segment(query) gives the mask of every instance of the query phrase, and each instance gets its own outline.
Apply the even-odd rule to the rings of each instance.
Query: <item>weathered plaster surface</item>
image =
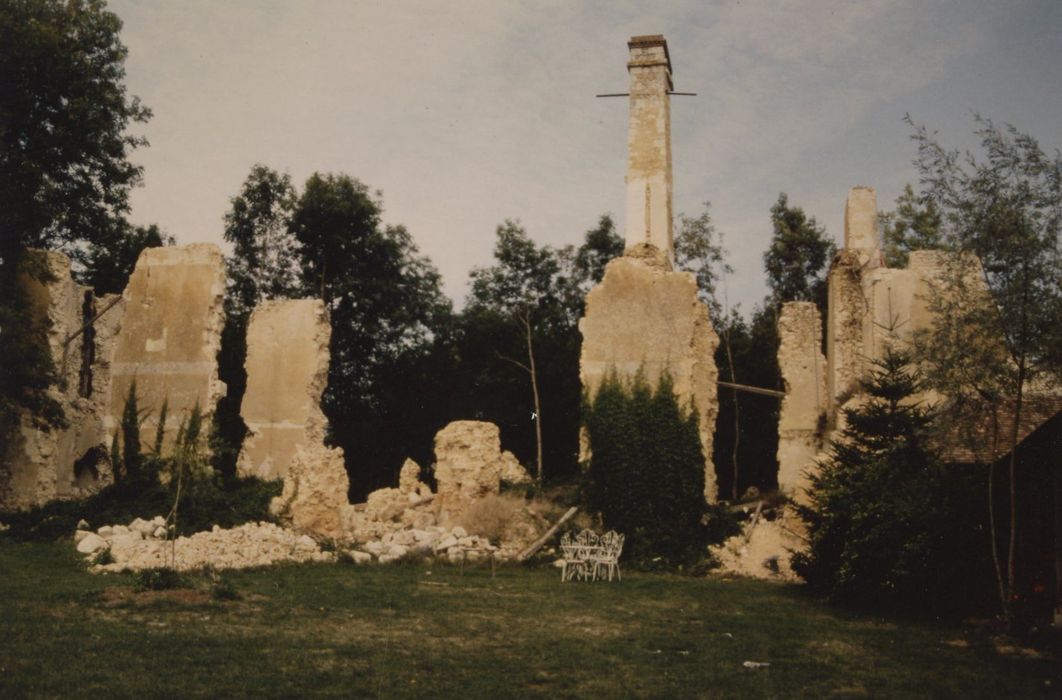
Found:
[[[789,302],[783,305],[778,324],[780,340],[778,361],[786,393],[781,405],[779,424],[779,439],[777,455],[779,464],[778,482],[781,491],[801,501],[807,484],[806,472],[814,469],[814,459],[821,449],[827,404],[826,385],[826,362],[821,351],[822,325],[817,306],[811,302]]]
[[[441,522],[448,522],[458,517],[474,500],[499,492],[502,482],[525,483],[532,480],[513,454],[501,449],[500,430],[495,424],[482,421],[456,421],[450,423],[437,433],[434,440],[435,462],[434,471],[437,484],[437,502]]]
[[[647,243],[666,253],[669,265],[673,260],[672,227],[672,166],[670,136],[670,106],[668,93],[671,89],[671,68],[666,41],[660,36],[633,37],[629,43],[630,57],[628,68],[630,79],[630,115],[628,141],[629,158],[626,179],[626,249]]]
[[[244,441],[238,463],[239,475],[272,479],[284,477],[298,445],[323,444],[327,421],[318,405],[328,381],[330,326],[320,299],[266,301],[256,307],[250,318],[247,331],[247,388],[239,411],[249,431]]]
[[[53,280],[42,282],[24,274],[21,279],[30,301],[32,315],[46,322],[48,349],[60,380],[48,392],[62,407],[68,426],[59,430],[37,426],[30,416],[21,416],[11,444],[0,447],[0,509],[21,509],[43,504],[51,500],[87,496],[112,481],[107,459],[91,459],[93,449],[102,458],[108,437],[102,426],[109,375],[109,360],[115,335],[122,319],[122,308],[120,303],[101,317],[90,334],[76,334],[85,323],[87,294],[89,315],[102,310],[113,300],[113,296],[96,299],[89,288],[76,283],[72,277],[70,260],[59,251],[33,252],[41,257]]]
[[[583,338],[580,365],[581,385],[592,395],[612,368],[622,376],[631,377],[643,368],[649,381],[655,382],[666,369],[674,381],[676,394],[683,400],[692,399],[700,418],[700,435],[705,455],[705,498],[711,502],[715,500],[717,491],[714,467],[711,457],[715,423],[718,410],[716,382],[718,374],[714,359],[718,339],[709,319],[707,308],[697,297],[697,284],[692,273],[671,271],[628,257],[620,257],[609,262],[601,283],[587,295],[585,314],[578,325]]]
[[[172,444],[179,425],[197,403],[205,416],[211,415],[218,400],[225,392],[225,386],[218,378],[216,357],[224,322],[223,299],[225,284],[223,259],[220,249],[212,244],[193,244],[185,246],[149,248],[142,252],[124,293],[126,312],[114,353],[108,410],[107,429],[113,431],[118,426],[130,384],[136,380],[139,407],[148,414],[140,433],[146,449],[155,436],[159,412],[165,399],[168,403],[165,445]]]

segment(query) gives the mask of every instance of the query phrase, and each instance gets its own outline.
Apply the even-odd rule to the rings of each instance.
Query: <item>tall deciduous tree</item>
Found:
[[[142,251],[147,248],[166,246],[175,244],[173,237],[161,231],[157,225],[141,226],[134,226],[121,222],[114,230],[104,235],[85,253],[82,279],[95,290],[96,294],[122,293]]]
[[[998,126],[990,120],[975,116],[982,154],[964,153],[946,149],[922,126],[913,126],[918,150],[917,164],[925,197],[941,214],[940,238],[950,253],[930,301],[937,323],[920,338],[922,358],[930,368],[929,380],[958,407],[985,406],[985,421],[997,426],[1000,413],[1007,413],[1007,430],[997,438],[1007,459],[1008,521],[1004,548],[997,543],[997,523],[992,523],[992,540],[1004,617],[1013,623],[1019,526],[1016,489],[1017,445],[1027,394],[1037,386],[1059,385],[1062,373],[1062,154],[1046,155],[1033,138],[1008,125]],[[997,457],[994,450],[986,459],[990,469]],[[973,283],[979,273],[983,285]]]
[[[230,209],[224,216],[224,239],[232,245],[233,251],[227,262],[228,292],[226,313],[246,316],[261,300],[291,298],[300,293],[298,243],[288,228],[296,200],[290,177],[257,163],[252,168],[238,195],[231,199]]]
[[[896,199],[895,208],[892,212],[880,212],[879,223],[882,233],[883,252],[887,266],[899,268],[906,266],[909,254],[913,250],[935,249],[941,246],[940,234],[941,216],[932,199],[924,199],[914,192],[911,185],[907,183],[903,193]]]
[[[827,237],[824,227],[818,224],[814,217],[807,217],[802,208],[791,206],[785,193],[781,193],[770,211],[773,231],[770,247],[764,254],[764,262],[773,303],[777,306],[787,301],[814,301],[824,314],[826,303],[826,277],[829,264],[836,250],[834,243]]]
[[[288,228],[298,241],[302,284],[306,294],[323,298],[332,324],[329,382],[324,396],[324,410],[330,421],[333,441],[345,449],[349,470],[359,475],[360,486],[388,484],[402,462],[406,444],[430,439],[436,426],[426,424],[437,411],[422,393],[423,387],[409,386],[409,377],[419,375],[426,362],[430,362],[441,336],[449,332],[451,307],[441,290],[441,277],[429,260],[420,254],[410,234],[404,227],[381,225],[379,195],[373,196],[365,185],[345,174],[314,174],[308,179],[294,209]],[[420,417],[412,416],[410,407],[420,407]],[[417,425],[414,436],[403,422]]]
[[[240,406],[246,387],[246,331],[250,315],[257,304],[264,300],[299,297],[301,292],[298,242],[288,228],[297,197],[289,176],[257,163],[251,169],[238,194],[230,200],[230,209],[224,216],[223,238],[232,245],[232,253],[226,259],[226,294],[224,303],[226,315],[218,357],[220,379],[225,382],[228,389],[214,413],[215,433],[221,442],[214,445],[213,460],[223,474],[234,474],[236,460],[246,429],[239,415]]]
[[[559,249],[537,245],[517,222],[508,221],[498,228],[493,265],[473,271],[471,292],[461,322],[456,352],[463,405],[455,406],[457,414],[472,415],[500,424],[508,449],[537,465],[541,454],[544,478],[552,478],[576,471],[581,397],[578,367],[580,342],[577,326],[588,290],[601,279],[608,261],[622,253],[623,241],[616,233],[611,217],[603,214],[597,226],[587,231],[579,247],[567,246]],[[539,408],[535,408],[534,387],[529,385],[530,357],[534,356]],[[513,394],[529,396],[529,403],[514,403]]]
[[[710,210],[710,202],[705,202],[703,212],[695,218],[680,214],[678,218],[678,231],[674,241],[676,264],[678,268],[691,272],[695,275],[698,285],[698,294],[701,301],[707,304],[713,320],[717,322],[724,314],[723,304],[718,297],[718,288],[725,276],[731,273],[732,269],[726,261],[727,252],[723,246],[723,236],[715,227],[711,219]]]
[[[8,421],[22,409],[61,423],[61,413],[45,392],[53,378],[42,329],[28,314],[29,304],[18,281],[19,272],[45,278],[42,266],[22,263],[27,247],[62,248],[83,262],[83,250],[97,240],[99,232],[114,230],[127,210],[128,191],[140,180],[140,168],[129,161],[129,152],[147,141],[126,131],[131,124],[146,121],[151,113],[134,97],[127,96],[124,82],[126,50],[118,36],[122,22],[98,0],[11,0],[0,4],[0,213],[0,355],[5,359],[0,371],[0,420]]]
[[[542,426],[543,416],[535,349],[535,338],[538,333],[548,333],[551,328],[563,323],[566,316],[564,306],[558,294],[564,287],[557,283],[562,268],[558,256],[549,246],[539,248],[516,221],[507,221],[497,229],[497,240],[494,253],[497,265],[476,269],[471,272],[472,287],[468,302],[468,313],[473,314],[491,314],[510,319],[517,324],[524,347],[518,357],[499,351],[497,356],[526,372],[532,393],[532,420],[535,431],[536,447],[535,451],[536,479],[541,484],[543,476],[543,441]]]
[[[610,260],[623,254],[624,242],[622,237],[617,234],[611,214],[603,214],[599,219],[598,226],[587,231],[582,244],[576,252],[574,267],[578,274],[584,293],[589,285],[599,283],[604,276],[605,267]]]

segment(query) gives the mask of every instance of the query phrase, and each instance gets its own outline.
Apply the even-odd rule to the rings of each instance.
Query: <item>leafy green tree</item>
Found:
[[[587,474],[587,493],[589,505],[602,515],[605,526],[625,533],[628,544],[624,546],[634,559],[647,562],[657,557],[675,564],[688,563],[704,548],[706,531],[701,521],[706,508],[702,497],[704,485],[704,458],[700,442],[696,410],[691,407],[684,411],[680,406],[670,376],[665,374],[653,390],[642,373],[626,384],[612,371],[583,410],[592,453]]]
[[[940,213],[940,239],[949,253],[928,302],[937,322],[919,338],[920,358],[925,362],[933,387],[950,398],[957,411],[981,405],[986,423],[997,426],[1005,413],[1009,427],[1004,435],[991,431],[999,453],[1008,455],[1006,479],[1008,493],[1006,541],[1000,546],[993,497],[989,496],[993,555],[1001,604],[1007,623],[1014,624],[1019,536],[1016,446],[1026,410],[1025,401],[1032,387],[1056,385],[1062,381],[1062,177],[1062,154],[1046,155],[1035,140],[1010,125],[998,126],[990,120],[975,116],[982,155],[947,150],[922,126],[914,126],[923,195]],[[995,484],[994,466],[997,450],[986,457],[989,484]]]
[[[403,226],[381,226],[381,205],[364,184],[347,175],[314,173],[307,181],[290,217],[289,230],[299,243],[300,277],[304,294],[322,297],[332,324],[329,381],[323,403],[335,443],[345,448],[350,472],[359,476],[357,489],[390,483],[405,457],[416,451],[406,447],[412,442],[430,443],[439,406],[427,405],[423,386],[409,386],[409,379],[441,360],[440,341],[451,332],[451,305],[441,291],[441,277],[428,258],[421,256],[410,234]],[[418,416],[409,415],[410,406],[421,407]]]
[[[55,378],[43,339],[44,328],[30,316],[31,305],[19,280],[20,272],[46,282],[44,267],[26,258],[26,248],[63,248],[79,262],[101,233],[113,230],[128,208],[128,190],[140,180],[140,169],[127,159],[131,150],[147,142],[125,131],[134,123],[146,121],[151,113],[134,98],[127,97],[124,82],[125,49],[118,37],[122,22],[98,0],[11,0],[0,4],[0,213],[0,356],[5,357],[0,373],[0,424],[0,431],[10,429],[18,412],[27,410],[46,425],[62,425],[61,409],[46,393]]]
[[[147,248],[167,246],[175,243],[173,237],[162,232],[157,225],[143,226],[133,226],[121,221],[112,231],[102,235],[95,245],[88,249],[84,255],[84,269],[81,275],[83,281],[94,288],[96,294],[122,293],[142,251]]]
[[[232,198],[229,211],[225,215],[224,239],[233,245],[233,253],[227,260],[228,287],[226,310],[228,314],[246,317],[261,300],[292,298],[299,294],[299,274],[298,242],[289,230],[289,224],[296,201],[296,194],[289,177],[258,163],[252,168],[238,195]]]
[[[593,284],[600,282],[604,274],[605,267],[610,260],[623,254],[624,240],[616,231],[612,216],[604,213],[599,219],[598,226],[587,231],[585,235],[583,244],[579,247],[575,257],[574,268],[581,283],[585,286],[587,282]]]
[[[817,591],[844,602],[941,612],[953,611],[970,602],[968,586],[971,574],[985,563],[977,530],[981,524],[965,495],[974,485],[969,473],[946,469],[930,446],[932,415],[917,399],[921,386],[906,352],[889,347],[862,384],[868,400],[845,410],[845,428],[818,472],[811,475],[810,505],[797,507],[809,530],[809,550],[793,558],[795,570]]]
[[[537,247],[517,222],[507,221],[498,228],[494,256],[498,263],[492,267],[474,269],[471,274],[472,286],[468,301],[468,315],[491,315],[501,319],[509,319],[517,325],[524,347],[519,355],[497,352],[499,358],[521,369],[527,374],[532,394],[532,417],[536,441],[535,458],[537,479],[541,484],[543,476],[543,416],[535,349],[536,333],[547,333],[559,325],[563,327],[566,321],[565,306],[557,293],[565,287],[557,283],[561,270],[560,258],[550,247]]]
[[[602,278],[607,262],[622,253],[623,245],[608,214],[601,216],[596,227],[585,232],[581,245],[558,248],[537,245],[517,222],[508,221],[498,227],[493,266],[473,270],[471,289],[461,320],[457,348],[461,400],[455,404],[455,415],[473,415],[500,425],[506,446],[522,459],[537,464],[541,458],[545,479],[577,472],[581,395],[578,369],[580,346],[577,324],[582,315],[587,292]],[[526,403],[512,401],[514,395],[528,396]],[[529,382],[532,356],[536,383]],[[535,397],[535,383],[538,390],[537,409]]]
[[[773,231],[770,247],[764,254],[764,263],[768,278],[768,284],[774,304],[778,306],[787,301],[812,301],[818,305],[821,312],[825,314],[828,266],[836,250],[836,246],[826,235],[825,228],[818,224],[814,217],[808,218],[802,208],[791,206],[785,193],[781,193],[770,211]]]
[[[726,260],[727,251],[722,246],[722,233],[718,232],[712,222],[710,214],[710,202],[705,202],[703,212],[695,219],[680,213],[678,231],[674,240],[676,267],[693,273],[697,280],[700,299],[708,305],[712,318],[717,324],[723,313],[723,305],[718,298],[718,287],[725,276],[733,272]]]
[[[906,266],[909,254],[912,250],[936,249],[941,246],[940,230],[941,216],[932,199],[924,200],[915,194],[910,184],[907,184],[902,194],[897,198],[895,208],[892,212],[883,212],[879,214],[879,223],[882,233],[883,251],[886,263],[890,267],[901,268]]]
[[[229,389],[220,401],[214,416],[215,439],[212,452],[215,466],[225,475],[235,474],[235,463],[246,429],[238,413],[246,387],[246,331],[250,315],[257,304],[266,299],[296,298],[301,295],[298,244],[289,226],[297,195],[288,175],[283,175],[261,164],[256,164],[251,169],[238,194],[230,200],[230,208],[224,217],[224,239],[232,245],[232,253],[226,259],[227,284],[224,304],[226,315],[218,357],[220,378]]]

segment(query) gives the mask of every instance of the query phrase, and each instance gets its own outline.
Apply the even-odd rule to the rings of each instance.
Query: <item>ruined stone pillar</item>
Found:
[[[788,302],[783,305],[778,322],[780,343],[777,357],[786,393],[781,405],[779,421],[779,439],[777,455],[779,464],[778,477],[779,490],[800,502],[808,485],[805,473],[814,468],[814,458],[822,448],[826,413],[826,362],[821,351],[822,325],[818,310],[813,302]]]
[[[872,344],[872,329],[867,299],[863,289],[864,273],[878,266],[880,255],[878,244],[876,197],[873,188],[859,186],[851,188],[846,202],[844,247],[832,262],[828,278],[827,345],[827,391],[829,402],[827,413],[831,428],[837,427],[838,408],[858,390],[858,383],[865,370],[867,347]]]
[[[319,406],[328,379],[330,326],[325,314],[323,302],[317,299],[266,301],[258,305],[251,315],[247,331],[247,386],[239,413],[249,429],[238,460],[238,475],[272,479],[284,477],[299,445],[323,444],[327,422]]]
[[[630,52],[628,67],[630,82],[630,116],[628,142],[629,155],[626,179],[626,226],[625,246],[628,251],[648,244],[665,253],[667,264],[673,263],[672,219],[672,168],[670,138],[670,114],[669,93],[672,89],[670,60],[666,40],[659,35],[633,37],[628,44]]]
[[[148,248],[141,253],[124,293],[126,312],[117,341],[111,368],[112,377],[106,425],[111,433],[119,428],[123,409],[131,382],[136,381],[139,407],[147,416],[141,428],[142,447],[147,450],[153,440],[162,403],[168,401],[165,445],[171,445],[182,419],[186,419],[197,402],[204,416],[212,415],[218,399],[225,394],[225,384],[219,380],[216,360],[224,320],[223,301],[225,286],[224,262],[220,249],[214,244],[194,244],[183,246]]]
[[[844,248],[848,250],[857,250],[871,252],[878,250],[880,246],[877,223],[876,193],[873,187],[857,186],[850,189],[846,202],[845,221]]]

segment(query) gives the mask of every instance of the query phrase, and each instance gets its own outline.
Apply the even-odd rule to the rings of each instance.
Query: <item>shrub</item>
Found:
[[[149,591],[157,591],[184,588],[189,588],[190,584],[187,578],[174,569],[167,567],[156,567],[137,571],[133,576],[133,587],[136,592]]]
[[[486,538],[495,544],[499,543],[505,536],[511,524],[520,519],[526,506],[524,498],[500,494],[491,494],[476,500],[463,512],[459,523],[470,533]]]
[[[818,474],[811,475],[810,505],[797,508],[809,531],[809,552],[794,556],[793,567],[812,587],[835,601],[945,613],[971,604],[971,595],[980,597],[976,581],[981,579],[977,569],[984,563],[983,522],[969,495],[976,492],[971,472],[946,467],[928,445],[931,413],[912,399],[920,387],[906,354],[889,348],[862,385],[869,398],[859,407],[845,410],[847,425]]]
[[[114,563],[115,560],[109,547],[104,547],[97,551],[91,559],[91,565],[96,566],[103,566]]]
[[[210,592],[211,596],[214,600],[225,601],[236,600],[240,598],[239,593],[234,584],[224,575],[212,567],[208,567],[203,571],[210,583]]]
[[[625,551],[635,560],[667,565],[688,563],[701,557],[709,533],[701,520],[706,508],[703,495],[705,461],[699,436],[697,412],[692,406],[683,411],[674,392],[672,379],[665,372],[654,391],[640,371],[630,383],[624,383],[613,370],[606,377],[593,400],[584,406],[584,416],[591,447],[586,493],[590,507],[601,514],[604,526],[626,534]]]

